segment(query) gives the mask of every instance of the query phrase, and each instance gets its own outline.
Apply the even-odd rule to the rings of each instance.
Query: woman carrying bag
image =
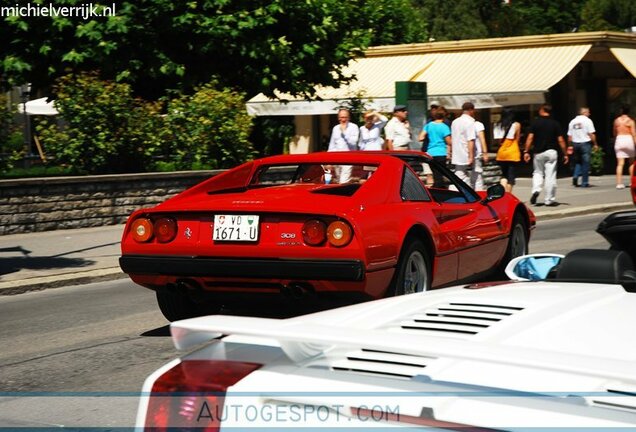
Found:
[[[502,171],[502,177],[500,182],[504,187],[507,192],[511,192],[516,181],[515,167],[521,160],[521,153],[519,145],[521,126],[519,122],[515,121],[515,115],[512,110],[506,109],[502,115],[502,127],[504,131],[496,157],[496,160]]]

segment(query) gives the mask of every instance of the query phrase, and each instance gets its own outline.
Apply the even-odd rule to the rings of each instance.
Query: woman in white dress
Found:
[[[625,161],[629,160],[629,173],[631,178],[633,171],[633,167],[632,163],[636,153],[635,143],[636,139],[636,126],[635,122],[629,115],[630,108],[625,105],[621,107],[621,114],[614,120],[613,130],[615,138],[615,150],[617,162],[616,175],[617,189],[624,189],[625,187],[622,178],[624,169]]]

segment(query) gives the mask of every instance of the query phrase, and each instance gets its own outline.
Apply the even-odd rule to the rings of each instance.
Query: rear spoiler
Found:
[[[266,338],[278,341],[286,355],[293,361],[298,363],[320,355],[331,348],[338,347],[350,349],[368,349],[435,358],[447,358],[459,360],[477,361],[588,376],[592,376],[621,381],[632,381],[636,375],[636,363],[632,360],[626,361],[576,354],[572,354],[491,343],[483,341],[471,341],[424,335],[395,334],[375,329],[366,329],[312,324],[294,318],[286,320],[216,315],[196,318],[171,323],[172,338],[177,349],[184,350],[226,335],[236,335]]]

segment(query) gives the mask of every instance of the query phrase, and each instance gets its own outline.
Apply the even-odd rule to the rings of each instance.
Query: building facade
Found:
[[[259,94],[248,102],[247,109],[253,115],[279,115],[294,116],[296,134],[290,147],[292,154],[324,150],[331,128],[336,122],[336,109],[354,98],[359,98],[368,107],[389,113],[395,103],[395,82],[404,81],[426,82],[428,91],[428,99],[438,101],[456,115],[463,102],[470,101],[474,103],[492,141],[493,124],[498,123],[503,106],[515,109],[523,125],[527,125],[535,115],[540,104],[547,102],[553,105],[555,118],[565,127],[581,106],[590,106],[600,145],[604,145],[607,155],[613,155],[611,122],[620,105],[631,104],[636,115],[636,34],[615,32],[590,32],[427,43],[373,47],[367,50],[364,57],[351,62],[347,68],[347,73],[355,75],[356,80],[349,85],[338,88],[317,88],[317,94],[321,100],[309,101],[280,95],[280,100],[270,100]]]

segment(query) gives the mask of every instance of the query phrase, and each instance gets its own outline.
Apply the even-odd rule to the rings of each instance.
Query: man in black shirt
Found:
[[[550,117],[552,106],[544,103],[539,110],[539,117],[534,120],[531,125],[530,132],[525,143],[524,156],[524,161],[529,162],[531,158],[530,149],[534,145],[533,175],[532,184],[532,195],[530,199],[531,204],[536,204],[537,198],[545,184],[545,191],[544,202],[546,206],[557,206],[556,198],[558,149],[560,147],[563,155],[565,164],[569,162],[566,150],[566,145],[560,125]]]

